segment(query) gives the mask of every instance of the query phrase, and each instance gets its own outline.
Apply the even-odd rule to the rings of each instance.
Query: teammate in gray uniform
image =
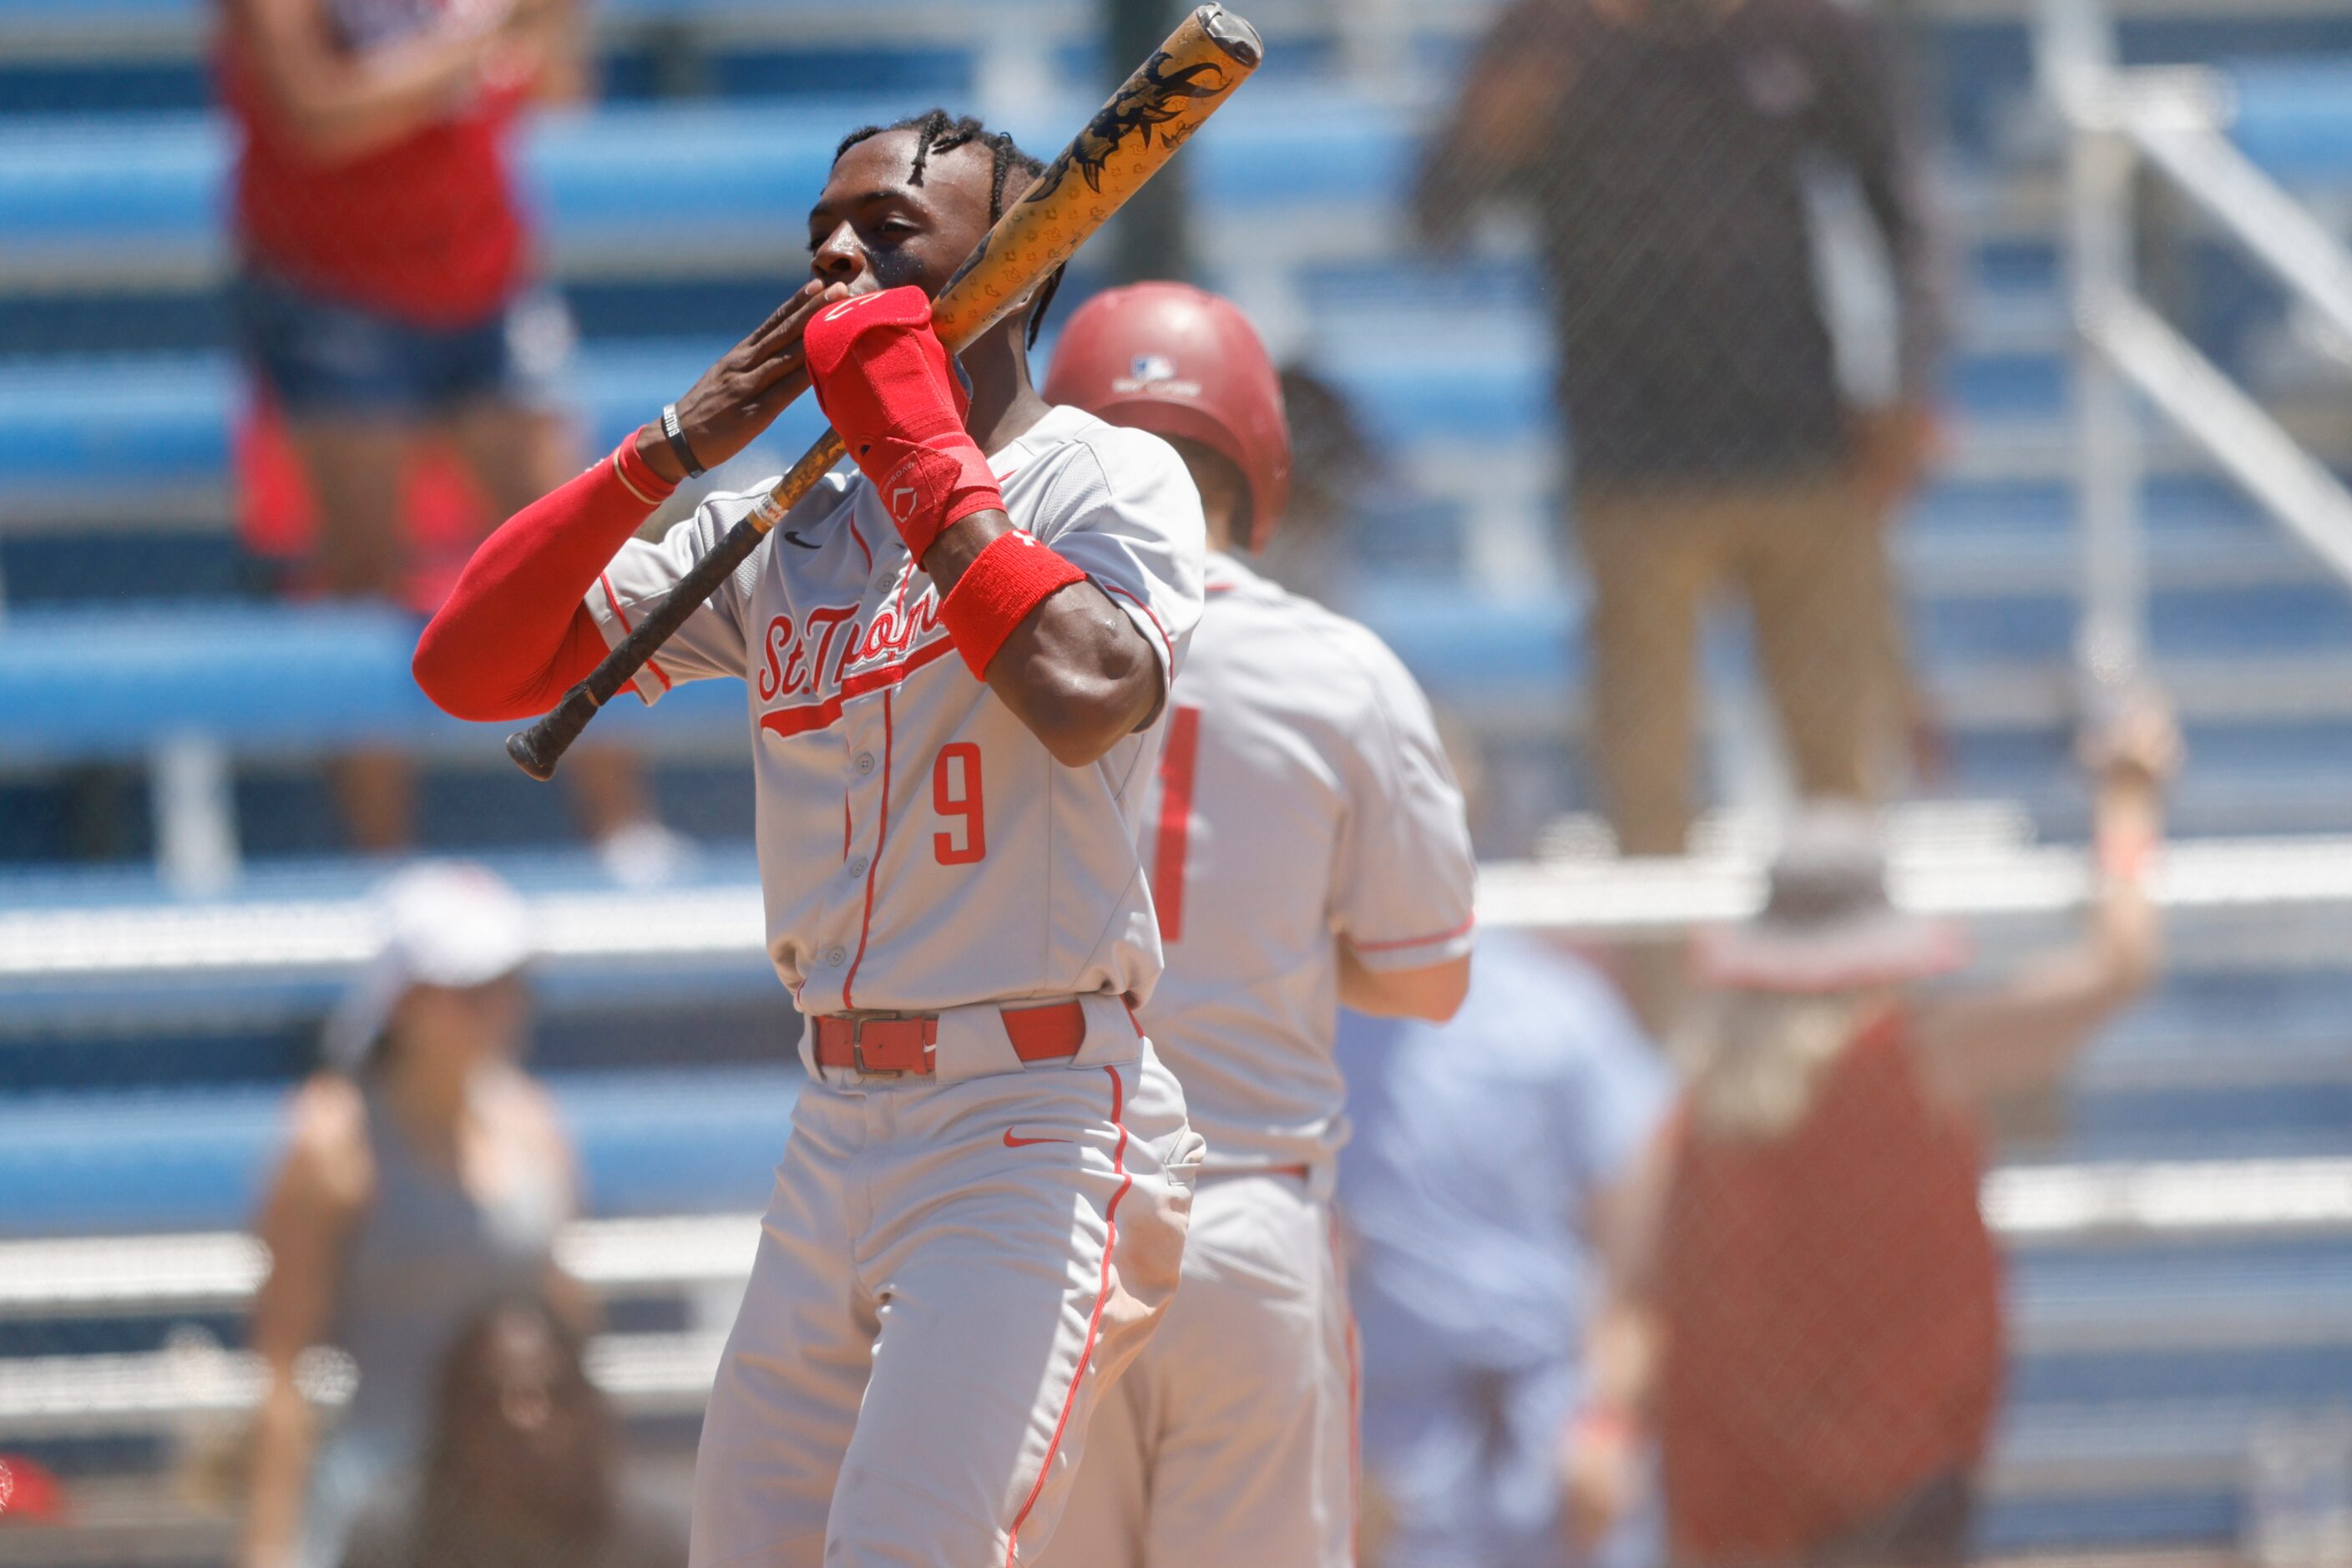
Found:
[[[1166,1322],[1100,1410],[1076,1493],[1046,1561],[1071,1568],[1339,1568],[1352,1562],[1356,1417],[1353,1335],[1328,1204],[1336,1155],[1348,1132],[1333,1047],[1339,1003],[1373,1014],[1444,1020],[1462,1002],[1470,966],[1474,866],[1464,808],[1423,696],[1396,658],[1369,631],[1257,577],[1233,552],[1264,543],[1282,509],[1291,454],[1276,373],[1246,320],[1228,302],[1183,285],[1152,282],[1100,295],[1073,319],[1057,350],[1045,396],[1168,437],[1184,456],[1202,495],[1211,542],[1206,607],[1190,659],[1176,683],[1146,856],[1169,966],[1144,1017],[1209,1145],[1177,1298]]]
[[[443,705],[478,719],[539,711],[667,593],[759,498],[716,496],[656,543],[632,535],[683,474],[732,457],[811,382],[854,459],[796,506],[636,679],[648,702],[679,681],[724,677],[747,682],[770,953],[805,1013],[807,1071],[745,1299],[703,1424],[691,1551],[696,1568],[1018,1564],[1051,1532],[1098,1394],[1151,1331],[1174,1289],[1198,1140],[1130,1008],[1158,980],[1161,945],[1137,850],[1170,682],[1202,605],[1202,523],[1197,492],[1167,443],[1040,400],[1024,358],[1033,300],[963,353],[970,401],[930,324],[929,300],[1039,169],[1003,138],[938,114],[848,137],[808,221],[814,280],[612,458],[509,521],[483,547],[417,652],[418,679]]]

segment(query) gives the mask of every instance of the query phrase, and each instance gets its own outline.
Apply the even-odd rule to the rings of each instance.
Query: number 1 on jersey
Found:
[[[934,858],[943,867],[973,864],[984,858],[986,851],[980,748],[972,742],[954,742],[943,747],[936,758],[932,782],[933,811],[943,822],[957,821],[961,831],[941,831],[933,835]]]
[[[1181,938],[1194,778],[1197,763],[1201,709],[1179,706],[1172,710],[1159,772],[1160,801],[1150,888],[1163,943],[1172,943]]]

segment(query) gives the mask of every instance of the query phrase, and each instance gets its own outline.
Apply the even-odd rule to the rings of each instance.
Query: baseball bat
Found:
[[[1264,47],[1252,25],[1212,3],[1199,7],[1122,86],[998,222],[933,303],[933,324],[950,353],[959,353],[993,327],[1060,266],[1173,155],[1261,63]],[[527,773],[543,782],[601,708],[619,692],[778,522],[845,454],[839,436],[828,430],[770,491],[552,710],[507,740],[507,752]]]

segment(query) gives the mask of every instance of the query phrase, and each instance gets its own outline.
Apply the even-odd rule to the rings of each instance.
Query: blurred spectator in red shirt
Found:
[[[578,0],[227,0],[220,69],[226,100],[243,133],[233,201],[239,271],[234,306],[242,344],[272,415],[282,418],[317,524],[315,589],[331,595],[410,602],[404,493],[426,437],[455,457],[494,521],[566,481],[584,466],[561,389],[573,355],[573,327],[561,298],[540,283],[505,145],[519,110],[532,100],[575,98],[584,87]],[[352,835],[363,849],[404,848],[410,838],[411,790],[405,763],[390,754],[347,758],[335,781]],[[583,773],[583,812],[594,837],[657,834],[628,765],[609,751]]]
[[[2150,706],[2129,715],[2096,743],[2098,889],[2084,939],[1989,988],[1918,991],[1917,984],[1961,962],[1959,933],[1893,908],[1871,817],[1850,805],[1817,806],[1796,825],[1772,872],[1767,909],[1752,921],[1701,939],[1699,970],[1710,987],[1676,1044],[1689,1083],[1671,1126],[1654,1252],[1641,1268],[1664,1346],[1656,1404],[1671,1556],[1680,1565],[1958,1563],[1967,1558],[1977,1470],[1996,1414],[2003,1352],[1998,1259],[1979,1206],[1982,1115],[1992,1103],[2053,1085],[2098,1026],[2152,982],[2159,964],[2159,921],[2140,874],[2162,831],[2161,789],[2179,746],[2168,718]]]

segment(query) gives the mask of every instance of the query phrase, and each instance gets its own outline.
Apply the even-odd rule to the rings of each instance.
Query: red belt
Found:
[[[819,1016],[811,1020],[814,1058],[820,1068],[853,1069],[868,1076],[918,1076],[932,1074],[939,1020],[935,1013],[884,1016]],[[1024,1064],[1075,1057],[1084,1043],[1087,1026],[1081,1003],[1074,999],[1039,1006],[1000,1009],[1000,1016],[1015,1055]]]

